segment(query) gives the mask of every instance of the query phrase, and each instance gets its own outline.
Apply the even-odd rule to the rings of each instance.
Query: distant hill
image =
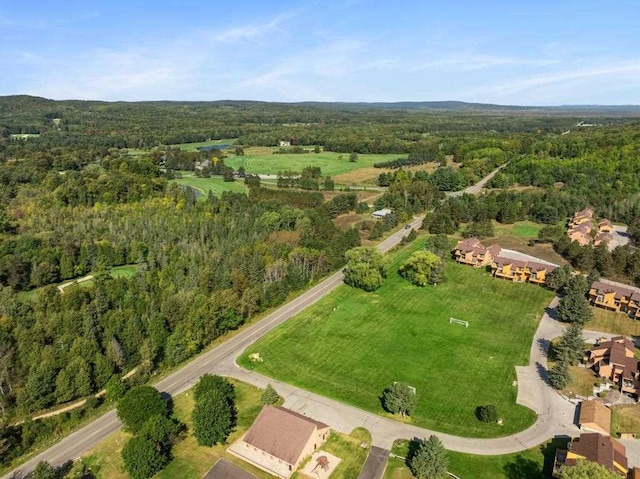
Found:
[[[313,101],[297,102],[269,102],[246,100],[186,101],[152,101],[130,102],[113,102],[78,100],[63,100],[57,101],[44,98],[26,95],[14,95],[10,96],[0,96],[0,108],[5,111],[18,110],[46,109],[64,107],[72,107],[79,108],[104,104],[117,104],[167,106],[178,105],[201,106],[217,106],[240,107],[255,105],[297,106],[345,110],[361,110],[370,109],[393,110],[425,110],[463,112],[505,112],[570,113],[599,115],[621,114],[633,115],[640,114],[640,105],[566,105],[534,106],[505,105],[456,101],[414,101],[392,102],[317,102]]]

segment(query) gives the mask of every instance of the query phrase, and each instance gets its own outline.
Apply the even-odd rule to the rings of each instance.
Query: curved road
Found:
[[[235,358],[250,345],[280,324],[294,316],[342,284],[343,277],[342,272],[337,272],[256,323],[250,325],[218,346],[206,352],[154,385],[159,390],[172,396],[182,393],[192,387],[201,375],[212,372],[221,372],[231,367],[240,376],[247,374],[235,366]],[[59,465],[69,460],[76,459],[95,445],[120,428],[121,424],[113,409],[91,423],[66,437],[48,449],[37,455],[6,475],[2,479],[18,477],[32,471],[39,462],[47,461],[54,465]],[[366,417],[366,427],[370,430],[375,423],[386,422],[386,436],[401,437],[404,425],[318,396],[333,407],[345,408],[333,411],[335,417],[343,416],[342,410],[359,418]],[[394,233],[379,244],[378,248],[384,252],[399,244],[408,231],[403,229]],[[476,184],[459,193],[474,194],[501,169],[504,165],[492,172]],[[410,221],[412,228],[417,229],[421,227],[424,214]],[[266,384],[267,378],[257,376],[248,382]],[[280,393],[284,395],[287,387],[293,392],[294,388],[277,382]],[[413,428],[416,434],[425,430]],[[377,440],[385,444],[389,441]],[[312,397],[311,393],[301,392]],[[227,374],[232,377],[237,374]]]

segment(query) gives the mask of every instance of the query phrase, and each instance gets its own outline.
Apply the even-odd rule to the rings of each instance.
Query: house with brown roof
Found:
[[[548,274],[556,268],[556,266],[549,264],[532,261],[526,261],[514,259],[502,256],[497,256],[491,265],[492,274],[496,277],[507,279],[516,282],[530,282],[536,284],[540,284],[544,285]]]
[[[592,228],[592,223],[588,222],[570,228],[567,233],[570,239],[577,242],[582,246],[590,244],[592,240],[591,234]]]
[[[590,208],[586,208],[582,210],[575,213],[572,218],[569,222],[569,226],[571,227],[583,224],[587,222],[591,222],[594,218],[594,210]]]
[[[635,348],[634,343],[628,338],[621,336],[617,336],[608,341],[600,341],[594,347],[587,351],[584,359],[587,367],[591,368],[601,377],[609,379],[620,387],[621,392],[637,395],[640,391],[640,361],[634,358]]]
[[[595,462],[622,477],[626,477],[629,472],[629,467],[627,459],[627,449],[621,444],[610,436],[605,436],[596,432],[580,433],[580,437],[576,437],[567,445],[567,449],[557,449],[556,454],[555,463],[553,469],[553,477],[558,477],[563,467],[570,467],[575,466],[577,461],[583,460]]]
[[[580,429],[591,432],[595,432],[602,433],[606,435],[610,435],[611,419],[611,410],[603,404],[596,400],[587,400],[580,403],[579,425]]]
[[[600,233],[612,233],[613,231],[613,226],[612,222],[608,219],[607,218],[603,218],[598,224],[598,228]]]
[[[640,289],[630,286],[606,280],[592,282],[588,295],[591,305],[612,311],[621,312],[635,319],[640,319]]]
[[[600,245],[600,244],[604,244],[608,246],[609,244],[613,239],[613,234],[608,232],[600,232],[594,239],[592,244],[596,247]]]
[[[263,470],[273,475],[286,479],[290,477],[304,459],[312,454],[316,449],[322,445],[329,435],[330,429],[328,425],[312,419],[282,407],[275,407],[267,405],[261,411],[251,427],[245,434],[229,448],[229,452]]]
[[[458,263],[471,265],[475,267],[479,267],[488,265],[498,256],[501,250],[500,245],[494,245],[486,247],[476,238],[469,238],[458,242],[452,252],[455,260]]]
[[[560,470],[564,467],[571,467],[575,465],[578,460],[586,460],[595,462],[618,475],[626,478],[629,470],[625,446],[609,436],[607,436],[597,433],[583,433],[578,438],[574,438],[568,445],[566,450],[558,450],[556,453],[553,477],[559,477]]]

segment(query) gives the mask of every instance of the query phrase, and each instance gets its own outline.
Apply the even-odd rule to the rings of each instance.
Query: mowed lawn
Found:
[[[169,181],[175,182],[181,185],[188,186],[196,190],[202,197],[206,197],[211,190],[215,196],[220,197],[224,191],[228,191],[242,193],[248,193],[248,188],[240,178],[232,182],[225,182],[221,176],[213,176],[209,178],[201,178],[194,176],[186,176],[186,175],[181,178],[177,178]]]
[[[312,152],[304,154],[260,154],[252,155],[248,153],[243,156],[231,156],[224,159],[226,165],[230,166],[237,170],[242,165],[248,173],[261,174],[275,174],[290,170],[300,173],[304,167],[320,167],[322,174],[333,176],[338,174],[353,171],[365,167],[372,167],[374,163],[396,159],[407,156],[400,154],[359,154],[357,162],[349,162],[349,153],[322,152],[317,154]]]
[[[239,360],[243,366],[321,394],[384,415],[379,398],[383,389],[396,381],[404,381],[417,388],[419,401],[411,422],[434,430],[470,437],[493,437],[507,435],[526,428],[536,420],[534,412],[516,404],[515,365],[526,365],[534,332],[545,308],[554,296],[551,292],[531,284],[515,284],[493,278],[485,271],[447,261],[445,283],[424,288],[415,287],[396,274],[397,266],[412,252],[423,247],[424,241],[419,240],[397,254],[392,264],[391,273],[382,287],[374,293],[367,293],[344,285],[339,288],[247,349]],[[486,404],[496,404],[504,425],[479,423],[474,415],[475,407]],[[469,328],[448,322],[450,317],[469,321]],[[246,356],[257,351],[264,360],[253,364]]]

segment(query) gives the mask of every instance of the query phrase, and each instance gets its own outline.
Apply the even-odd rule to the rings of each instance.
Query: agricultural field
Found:
[[[434,287],[419,288],[408,283],[396,273],[399,264],[414,251],[424,248],[424,240],[418,240],[393,256],[389,277],[377,292],[367,293],[344,285],[248,348],[238,360],[242,366],[378,414],[386,415],[379,400],[382,390],[396,381],[403,381],[417,388],[419,399],[417,409],[411,419],[413,424],[444,432],[470,437],[497,437],[523,430],[535,421],[535,412],[515,404],[517,392],[513,384],[515,377],[514,366],[527,364],[533,335],[545,308],[554,296],[551,292],[531,284],[516,284],[495,279],[484,271],[448,261],[445,269],[446,281]],[[484,404],[496,404],[504,425],[479,423],[474,414],[475,408]],[[251,363],[246,356],[257,352],[265,360],[261,363]],[[470,322],[469,327],[449,323],[450,316]]]
[[[212,191],[215,196],[219,197],[226,191],[241,193],[247,193],[248,189],[241,178],[231,182],[225,182],[221,176],[214,176],[207,178],[201,178],[197,177],[191,172],[183,172],[183,177],[174,179],[169,181],[182,185],[191,187],[199,193],[202,197],[206,197],[209,191]]]
[[[349,162],[349,153],[339,153],[324,151],[317,154],[312,152],[304,154],[273,154],[274,148],[246,148],[244,156],[230,156],[224,160],[227,165],[232,167],[236,170],[242,166],[249,173],[269,174],[275,175],[280,172],[290,170],[299,172],[306,167],[320,167],[323,175],[333,176],[367,167],[372,168],[374,163],[396,159],[404,156],[400,154],[359,154],[357,162]],[[383,171],[378,169],[378,174]],[[378,176],[374,175],[373,180]]]
[[[449,466],[448,470],[460,479],[542,479],[550,477],[549,473],[552,469],[555,452],[558,447],[565,447],[565,441],[550,441],[535,447],[518,453],[494,456],[481,456],[448,451]],[[412,475],[404,460],[391,457],[385,471],[384,479],[413,479]],[[408,452],[408,441],[401,441],[399,445],[394,446],[392,453],[405,458]]]

